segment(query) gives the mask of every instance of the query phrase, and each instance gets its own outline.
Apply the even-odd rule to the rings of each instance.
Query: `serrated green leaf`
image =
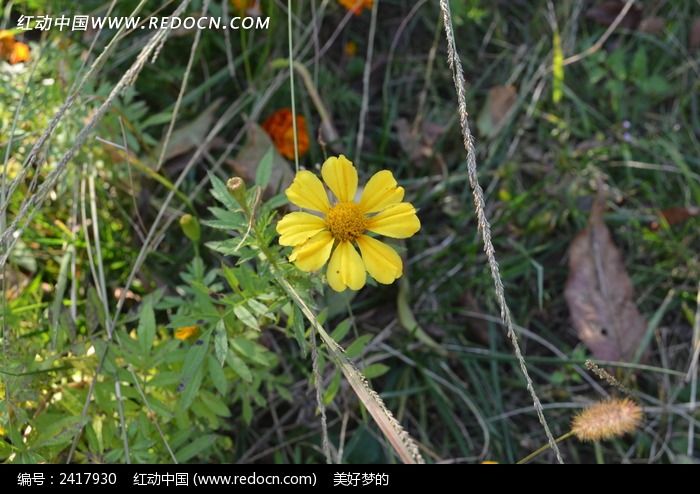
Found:
[[[231,256],[238,255],[242,249],[240,249],[240,238],[232,238],[227,240],[219,241],[212,241],[205,243],[206,247],[222,254]]]
[[[229,209],[234,211],[239,209],[239,207],[235,200],[230,194],[224,182],[211,172],[208,172],[209,178],[212,185],[211,193],[214,198],[223,204]]]

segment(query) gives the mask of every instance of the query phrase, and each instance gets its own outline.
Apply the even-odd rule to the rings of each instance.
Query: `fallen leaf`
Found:
[[[216,111],[220,108],[222,100],[220,97],[208,107],[194,120],[175,129],[172,134],[165,152],[163,162],[166,162],[172,158],[183,154],[200,146],[205,139],[207,134],[211,128],[214,121]],[[160,156],[162,147],[158,147],[156,156]]]
[[[517,100],[517,89],[512,85],[501,85],[492,87],[489,91],[486,102],[477,119],[477,128],[482,135],[489,137],[494,137],[501,129],[508,119],[506,118]]]
[[[693,22],[690,32],[689,37],[689,47],[690,51],[696,51],[700,46],[700,17],[696,17]]]
[[[665,29],[665,19],[655,16],[651,16],[649,17],[645,17],[640,23],[638,27],[639,31],[654,35],[659,35],[663,33]]]
[[[646,331],[647,324],[635,305],[633,287],[624,265],[622,254],[612,241],[610,232],[602,220],[605,207],[605,196],[602,185],[592,208],[588,226],[576,236],[569,248],[569,275],[565,289],[565,296],[574,326],[580,339],[598,359],[616,361],[628,361],[632,360]]]
[[[672,207],[659,211],[659,216],[663,218],[669,225],[674,225],[682,223],[693,217],[700,215],[700,207],[691,206],[689,207]],[[658,221],[654,221],[650,224],[650,228],[655,231],[661,227]]]
[[[432,158],[434,154],[434,145],[437,140],[444,131],[444,127],[428,120],[422,120],[418,130],[414,130],[407,120],[402,118],[397,120],[394,124],[397,130],[397,134],[400,145],[411,161],[418,161],[422,159]]]
[[[294,174],[289,162],[279,154],[267,133],[257,124],[251,123],[247,132],[246,142],[241,148],[235,158],[227,160],[234,172],[248,183],[254,183],[259,163],[271,148],[274,156],[269,182],[264,194],[269,197],[288,187],[294,178]]]
[[[7,301],[11,301],[19,297],[23,290],[29,284],[30,278],[20,271],[15,269],[11,266],[6,266],[4,270],[0,270],[0,285],[5,277],[5,296]]]
[[[476,317],[474,316],[466,315],[468,323],[466,321],[465,331],[469,338],[484,345],[489,345],[489,324],[485,319]],[[463,307],[470,313],[484,313],[476,299],[471,292],[465,291],[460,298],[460,301]]]
[[[622,10],[626,2],[621,0],[608,0],[597,3],[586,12],[586,17],[598,23],[607,27],[611,25]],[[642,11],[638,6],[633,5],[621,21],[618,27],[630,29],[636,29],[642,18]]]

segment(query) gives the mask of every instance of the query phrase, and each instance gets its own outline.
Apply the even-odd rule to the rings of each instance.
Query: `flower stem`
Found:
[[[517,464],[526,464],[533,459],[543,452],[550,448],[550,444],[546,444],[541,447],[517,462]],[[555,443],[559,443],[567,439],[573,435],[573,431],[570,431],[555,439]]]

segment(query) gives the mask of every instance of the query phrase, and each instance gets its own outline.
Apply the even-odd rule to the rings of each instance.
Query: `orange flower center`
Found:
[[[356,204],[352,202],[341,202],[331,207],[326,216],[326,222],[333,237],[341,242],[354,240],[361,236],[365,231],[367,226],[367,219],[360,207]]]

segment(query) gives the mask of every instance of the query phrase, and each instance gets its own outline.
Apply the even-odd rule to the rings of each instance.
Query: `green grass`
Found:
[[[77,154],[26,229],[4,268],[7,294],[0,309],[3,328],[0,459],[17,462],[64,462],[76,437],[75,461],[126,461],[165,461],[200,461],[324,462],[307,322],[277,285],[258,248],[282,257],[274,239],[275,197],[263,206],[250,243],[232,255],[248,225],[228,214],[239,206],[224,191],[210,193],[209,172],[224,180],[233,174],[231,161],[245,144],[245,126],[291,104],[288,71],[269,61],[288,58],[287,15],[282,3],[264,0],[261,8],[271,16],[270,31],[245,31],[227,38],[216,32],[203,32],[174,128],[184,128],[220,97],[212,122],[224,116],[212,145],[181,179],[177,195],[165,203],[197,145],[154,170],[186,68],[194,32],[174,35],[107,114]],[[548,2],[470,2],[453,2],[456,36],[468,85],[467,102],[476,142],[478,164],[507,298],[535,386],[554,436],[567,432],[574,412],[610,389],[582,367],[590,353],[574,334],[564,296],[568,244],[586,224],[598,177],[610,188],[605,221],[623,255],[643,316],[654,325],[643,362],[599,364],[628,386],[646,411],[644,427],[636,434],[594,446],[570,440],[560,445],[566,462],[680,462],[699,454],[688,450],[688,423],[699,415],[686,407],[695,388],[684,380],[691,357],[700,273],[698,216],[671,226],[650,227],[665,207],[700,205],[700,146],[698,142],[698,54],[687,51],[690,23],[700,12],[694,2],[666,2],[653,14],[666,20],[661,35],[619,28],[600,51],[564,68],[561,100],[554,102],[552,21],[556,20],[565,58],[591,47],[606,29],[584,17],[588,2],[555,2],[556,12],[548,12]],[[430,462],[515,462],[547,442],[503,329],[474,214],[438,3],[383,0],[379,5],[362,154],[354,157],[371,13],[347,19],[338,3],[294,2],[292,56],[307,69],[339,135],[339,142],[317,143],[320,120],[316,105],[299,77],[295,78],[294,107],[308,119],[311,150],[299,163],[309,169],[340,152],[361,163],[360,183],[380,169],[391,169],[417,208],[423,226],[419,234],[401,244],[407,285],[367,287],[352,297],[331,292],[318,276],[309,277],[284,264],[284,272],[330,334],[337,328],[358,367],[373,373],[372,384]],[[35,71],[0,69],[0,154],[3,158],[21,94],[27,91],[17,119],[8,165],[10,182],[76,80],[89,39],[52,31],[27,35],[35,54],[42,53]],[[83,91],[9,201],[5,227],[65,154],[78,132],[130,65],[151,32],[130,32]],[[395,462],[399,460],[322,345],[319,366],[333,456],[343,444],[343,462]],[[518,96],[500,132],[482,135],[476,123],[492,86],[514,85]],[[411,161],[395,125],[398,119],[441,126],[427,157]],[[165,214],[157,228],[156,245],[138,269],[109,341],[110,322],[148,230],[163,207]],[[202,224],[202,242],[197,246],[183,235],[176,222],[182,212],[194,214]],[[16,12],[85,13],[59,1],[21,5]],[[203,345],[173,339],[174,328],[192,324],[201,325]],[[83,435],[75,434],[91,382],[96,384]],[[244,228],[236,235],[204,223],[215,218]],[[411,317],[438,346],[412,334]],[[204,246],[215,241],[233,242],[222,254]],[[88,64],[101,52],[112,34],[103,33]],[[120,2],[115,15],[126,15],[136,4]],[[343,53],[347,40],[359,45],[355,57]],[[101,262],[96,257],[94,227],[99,231]],[[320,57],[315,52],[336,34],[337,38]],[[224,50],[230,41],[234,66],[230,67]],[[220,15],[221,2],[212,2],[211,15]],[[91,1],[84,12],[105,6]],[[125,399],[116,400],[116,380]],[[552,462],[547,452],[535,461]]]

